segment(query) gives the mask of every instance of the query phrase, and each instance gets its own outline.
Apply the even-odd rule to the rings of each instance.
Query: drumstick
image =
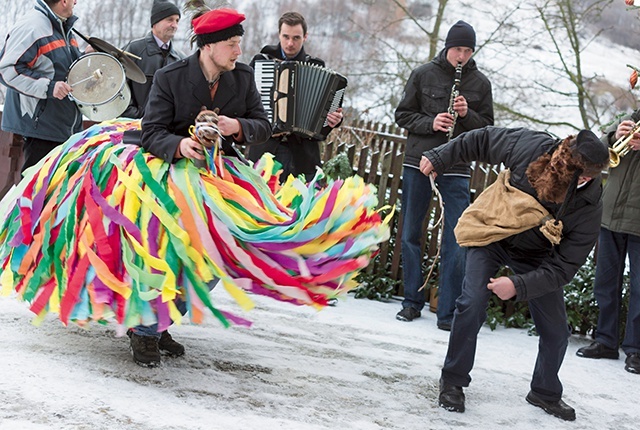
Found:
[[[92,74],[92,75],[85,78],[70,85],[72,87],[76,85],[91,79],[94,79],[99,80],[102,76],[103,75],[101,70],[100,69],[96,69]]]
[[[141,60],[142,58],[134,54],[127,51],[121,50],[121,54],[122,53],[128,56],[138,60]]]

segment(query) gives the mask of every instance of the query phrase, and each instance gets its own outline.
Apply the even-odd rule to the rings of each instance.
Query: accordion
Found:
[[[301,62],[288,61],[280,62],[272,60],[257,60],[255,64],[255,75],[256,84],[261,95],[263,106],[273,126],[273,134],[292,133],[304,137],[325,140],[330,129],[323,130],[328,124],[326,115],[337,110],[341,105],[348,80],[343,76],[329,69],[318,65]]]

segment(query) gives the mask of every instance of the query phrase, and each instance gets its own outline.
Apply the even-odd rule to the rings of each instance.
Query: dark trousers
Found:
[[[454,229],[462,213],[469,205],[470,198],[469,187],[469,178],[455,175],[439,175],[435,180],[444,202],[444,220],[439,275],[437,317],[438,323],[450,323],[453,317],[455,302],[461,291],[464,276],[466,249],[459,246],[455,238]],[[422,270],[423,254],[421,244],[423,233],[423,222],[427,216],[432,194],[430,179],[416,168],[405,167],[403,171],[402,198],[403,229],[401,238],[403,271],[404,293],[403,307],[412,307],[420,311],[425,306],[425,293],[419,290],[424,281],[424,274]]]
[[[627,256],[629,263],[630,274],[629,291],[629,301],[625,333],[622,343],[622,349],[628,354],[640,352],[640,236],[630,234],[613,232],[605,228],[601,228],[598,246],[598,252],[594,288],[594,293],[599,309],[599,317],[596,331],[595,340],[610,348],[619,348],[619,332],[622,302],[622,287]]]
[[[502,266],[507,265],[517,273],[525,273],[536,269],[540,262],[513,261],[499,244],[494,243],[483,247],[468,249],[465,277],[461,296],[457,299],[447,354],[442,371],[443,381],[458,386],[467,387],[471,380],[470,373],[473,367],[477,343],[477,335],[487,316],[486,310],[492,293],[487,287],[490,277],[494,277]],[[528,301],[529,308],[539,336],[538,347],[538,354],[534,369],[531,385],[531,390],[547,401],[556,401],[562,397],[562,385],[557,375],[564,358],[570,333],[568,326],[562,288],[558,289],[543,296]],[[509,366],[509,346],[505,344],[505,355],[504,366]]]
[[[21,171],[22,173],[28,168],[36,164],[46,156],[52,149],[61,144],[60,142],[54,142],[37,138],[24,136],[23,146],[24,162]]]
[[[290,174],[296,176],[305,175],[305,181],[310,182],[314,177],[316,173],[316,167],[321,166],[320,150],[319,141],[311,139],[306,139],[295,135],[291,135],[280,138],[272,138],[263,144],[249,145],[247,158],[255,163],[259,160],[262,155],[268,152],[274,155],[274,159],[282,165],[282,172],[280,176],[280,182],[284,183]]]

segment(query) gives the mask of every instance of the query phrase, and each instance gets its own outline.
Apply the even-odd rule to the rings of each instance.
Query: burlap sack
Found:
[[[462,214],[454,231],[457,241],[460,246],[468,247],[473,246],[484,246],[532,228],[538,225],[542,225],[541,230],[545,236],[552,244],[556,245],[561,241],[562,223],[554,220],[546,209],[532,196],[510,185],[510,170],[506,169],[501,172],[495,182],[483,191],[467,209]]]

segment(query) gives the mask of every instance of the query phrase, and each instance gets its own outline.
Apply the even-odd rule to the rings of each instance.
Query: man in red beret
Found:
[[[165,67],[156,73],[142,123],[142,147],[169,162],[182,158],[204,159],[204,155],[199,152],[200,145],[189,136],[188,127],[193,125],[196,116],[203,109],[219,109],[219,127],[223,140],[223,149],[227,155],[235,152],[231,144],[236,142],[248,145],[264,142],[270,135],[271,127],[263,108],[253,78],[253,72],[250,67],[237,61],[241,54],[240,42],[244,32],[241,22],[246,18],[233,9],[215,9],[195,17],[192,21],[193,38],[199,49],[189,57]]]
[[[271,127],[261,103],[250,66],[236,62],[241,54],[240,42],[244,32],[241,22],[245,19],[244,15],[230,9],[217,9],[195,16],[192,20],[195,41],[199,49],[189,57],[171,64],[157,71],[154,78],[142,123],[141,145],[150,152],[170,163],[182,158],[205,160],[200,150],[201,145],[190,137],[189,130],[199,112],[204,109],[212,110],[219,109],[219,130],[222,137],[222,147],[227,156],[236,152],[232,143],[253,144],[264,142],[271,135]],[[154,367],[160,364],[160,351],[176,356],[184,355],[184,347],[171,338],[168,331],[158,332],[157,323],[149,326],[137,326],[128,331],[134,360],[137,364],[147,367]],[[178,308],[184,313],[184,303],[177,303]]]

